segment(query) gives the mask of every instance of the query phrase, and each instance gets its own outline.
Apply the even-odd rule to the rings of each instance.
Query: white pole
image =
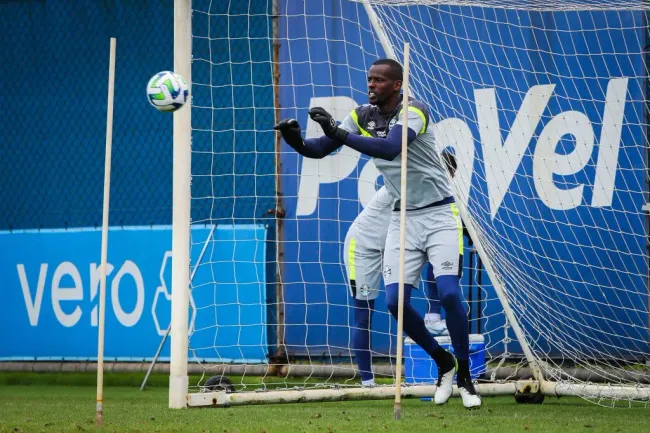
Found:
[[[376,13],[369,2],[369,0],[363,0],[362,2],[365,10],[369,18],[369,20],[374,29],[387,57],[388,58],[395,60],[397,59],[392,45],[388,37],[386,32],[383,27],[383,25]]]
[[[107,107],[107,121],[105,155],[105,167],[103,205],[102,234],[101,243],[101,256],[99,300],[98,335],[97,376],[96,413],[96,422],[98,426],[103,426],[103,374],[104,352],[105,317],[106,282],[107,266],[108,231],[109,215],[112,148],[113,113],[114,99],[115,64],[116,50],[116,38],[110,38],[109,66],[108,90]]]
[[[172,297],[170,365],[169,408],[187,408],[186,397],[189,383],[187,367],[188,357],[188,317],[190,289],[189,260],[190,248],[190,212],[191,190],[190,182],[191,170],[191,109],[187,107],[174,112],[173,135],[173,197],[172,248]],[[184,77],[191,89],[191,0],[174,0],[174,71]]]
[[[403,73],[403,79],[402,90],[403,94],[402,113],[402,136],[401,159],[401,173],[400,212],[400,250],[399,273],[398,298],[397,341],[396,378],[396,389],[394,407],[394,415],[395,419],[401,419],[401,391],[403,347],[403,317],[404,295],[405,251],[406,221],[407,191],[407,153],[408,125],[409,89],[408,85],[409,81],[409,63],[410,47],[409,43],[405,43],[404,48]]]

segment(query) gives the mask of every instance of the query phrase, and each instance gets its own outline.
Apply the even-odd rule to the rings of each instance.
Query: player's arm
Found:
[[[280,131],[285,141],[301,155],[309,158],[320,159],[335,151],[343,145],[340,141],[334,140],[326,135],[318,138],[302,139],[300,127],[298,123],[295,119],[285,119],[273,127]],[[353,119],[353,115],[349,114],[338,127],[350,134],[360,134],[359,127]]]
[[[398,123],[393,127],[386,138],[378,138],[349,134],[348,131],[337,126],[331,115],[325,109],[318,107],[314,107],[309,112],[311,119],[320,124],[327,136],[369,156],[387,160],[392,160],[401,153],[402,124]],[[411,125],[411,111],[409,111],[409,125],[407,142],[410,143],[417,137],[417,131],[421,131],[424,124],[422,119],[418,116],[413,118],[414,125]]]
[[[284,119],[274,126],[274,129],[280,131],[282,136],[286,143],[303,156],[314,159],[320,159],[328,155],[338,149],[343,144],[325,136],[303,140],[300,127],[296,119]]]
[[[402,125],[395,125],[391,130],[385,139],[381,138],[368,137],[352,135],[348,135],[344,143],[348,146],[360,152],[372,157],[388,160],[392,160],[401,153],[402,145]],[[409,127],[408,132],[407,143],[411,143],[417,136],[416,132]]]

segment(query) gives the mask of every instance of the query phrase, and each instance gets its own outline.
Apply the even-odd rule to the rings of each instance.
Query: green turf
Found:
[[[303,432],[498,432],[650,432],[649,410],[642,406],[630,408],[604,408],[574,398],[550,399],[538,406],[517,405],[512,397],[484,398],[484,408],[470,412],[464,409],[459,399],[453,399],[443,407],[417,400],[404,400],[401,421],[393,420],[393,403],[389,400],[252,406],[214,409],[167,410],[166,376],[154,376],[151,387],[141,393],[137,386],[143,375],[107,375],[107,386],[105,390],[105,432],[278,432],[284,433]],[[93,374],[18,374],[0,373],[0,432],[100,431],[94,425],[95,401]]]

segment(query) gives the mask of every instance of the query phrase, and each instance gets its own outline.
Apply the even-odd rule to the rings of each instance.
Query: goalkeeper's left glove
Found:
[[[286,143],[290,145],[294,150],[299,151],[304,146],[304,142],[301,135],[301,130],[297,120],[293,119],[284,119],[277,123],[274,127],[275,130],[279,130],[282,136]]]
[[[338,127],[336,122],[332,116],[322,107],[314,107],[309,110],[309,116],[321,126],[326,136],[339,142],[344,143],[349,134],[348,131]]]

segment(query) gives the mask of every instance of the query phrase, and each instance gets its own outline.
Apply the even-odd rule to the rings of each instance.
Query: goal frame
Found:
[[[174,112],[173,153],[173,226],[172,249],[173,253],[172,278],[171,352],[170,365],[169,408],[184,408],[198,406],[229,406],[249,404],[370,399],[393,399],[398,389],[402,397],[429,397],[435,393],[436,386],[420,385],[382,386],[374,388],[341,388],[231,393],[223,391],[189,394],[188,359],[188,312],[190,304],[190,261],[191,149],[191,103],[190,107]],[[631,398],[650,399],[650,387],[623,386],[603,384],[571,384],[546,380],[514,313],[509,304],[505,287],[493,268],[466,208],[460,199],[458,206],[460,213],[493,285],[508,321],[521,347],[533,375],[533,379],[476,385],[480,395],[499,395],[536,394],[548,396],[576,396],[598,398]],[[174,0],[174,70],[185,77],[191,89],[192,29],[192,0]],[[392,58],[396,56],[382,23],[368,0],[360,0],[367,14],[387,57]],[[273,20],[274,38],[277,38],[277,20]],[[458,396],[458,389],[454,386],[454,396]],[[278,0],[272,0],[276,11]]]

